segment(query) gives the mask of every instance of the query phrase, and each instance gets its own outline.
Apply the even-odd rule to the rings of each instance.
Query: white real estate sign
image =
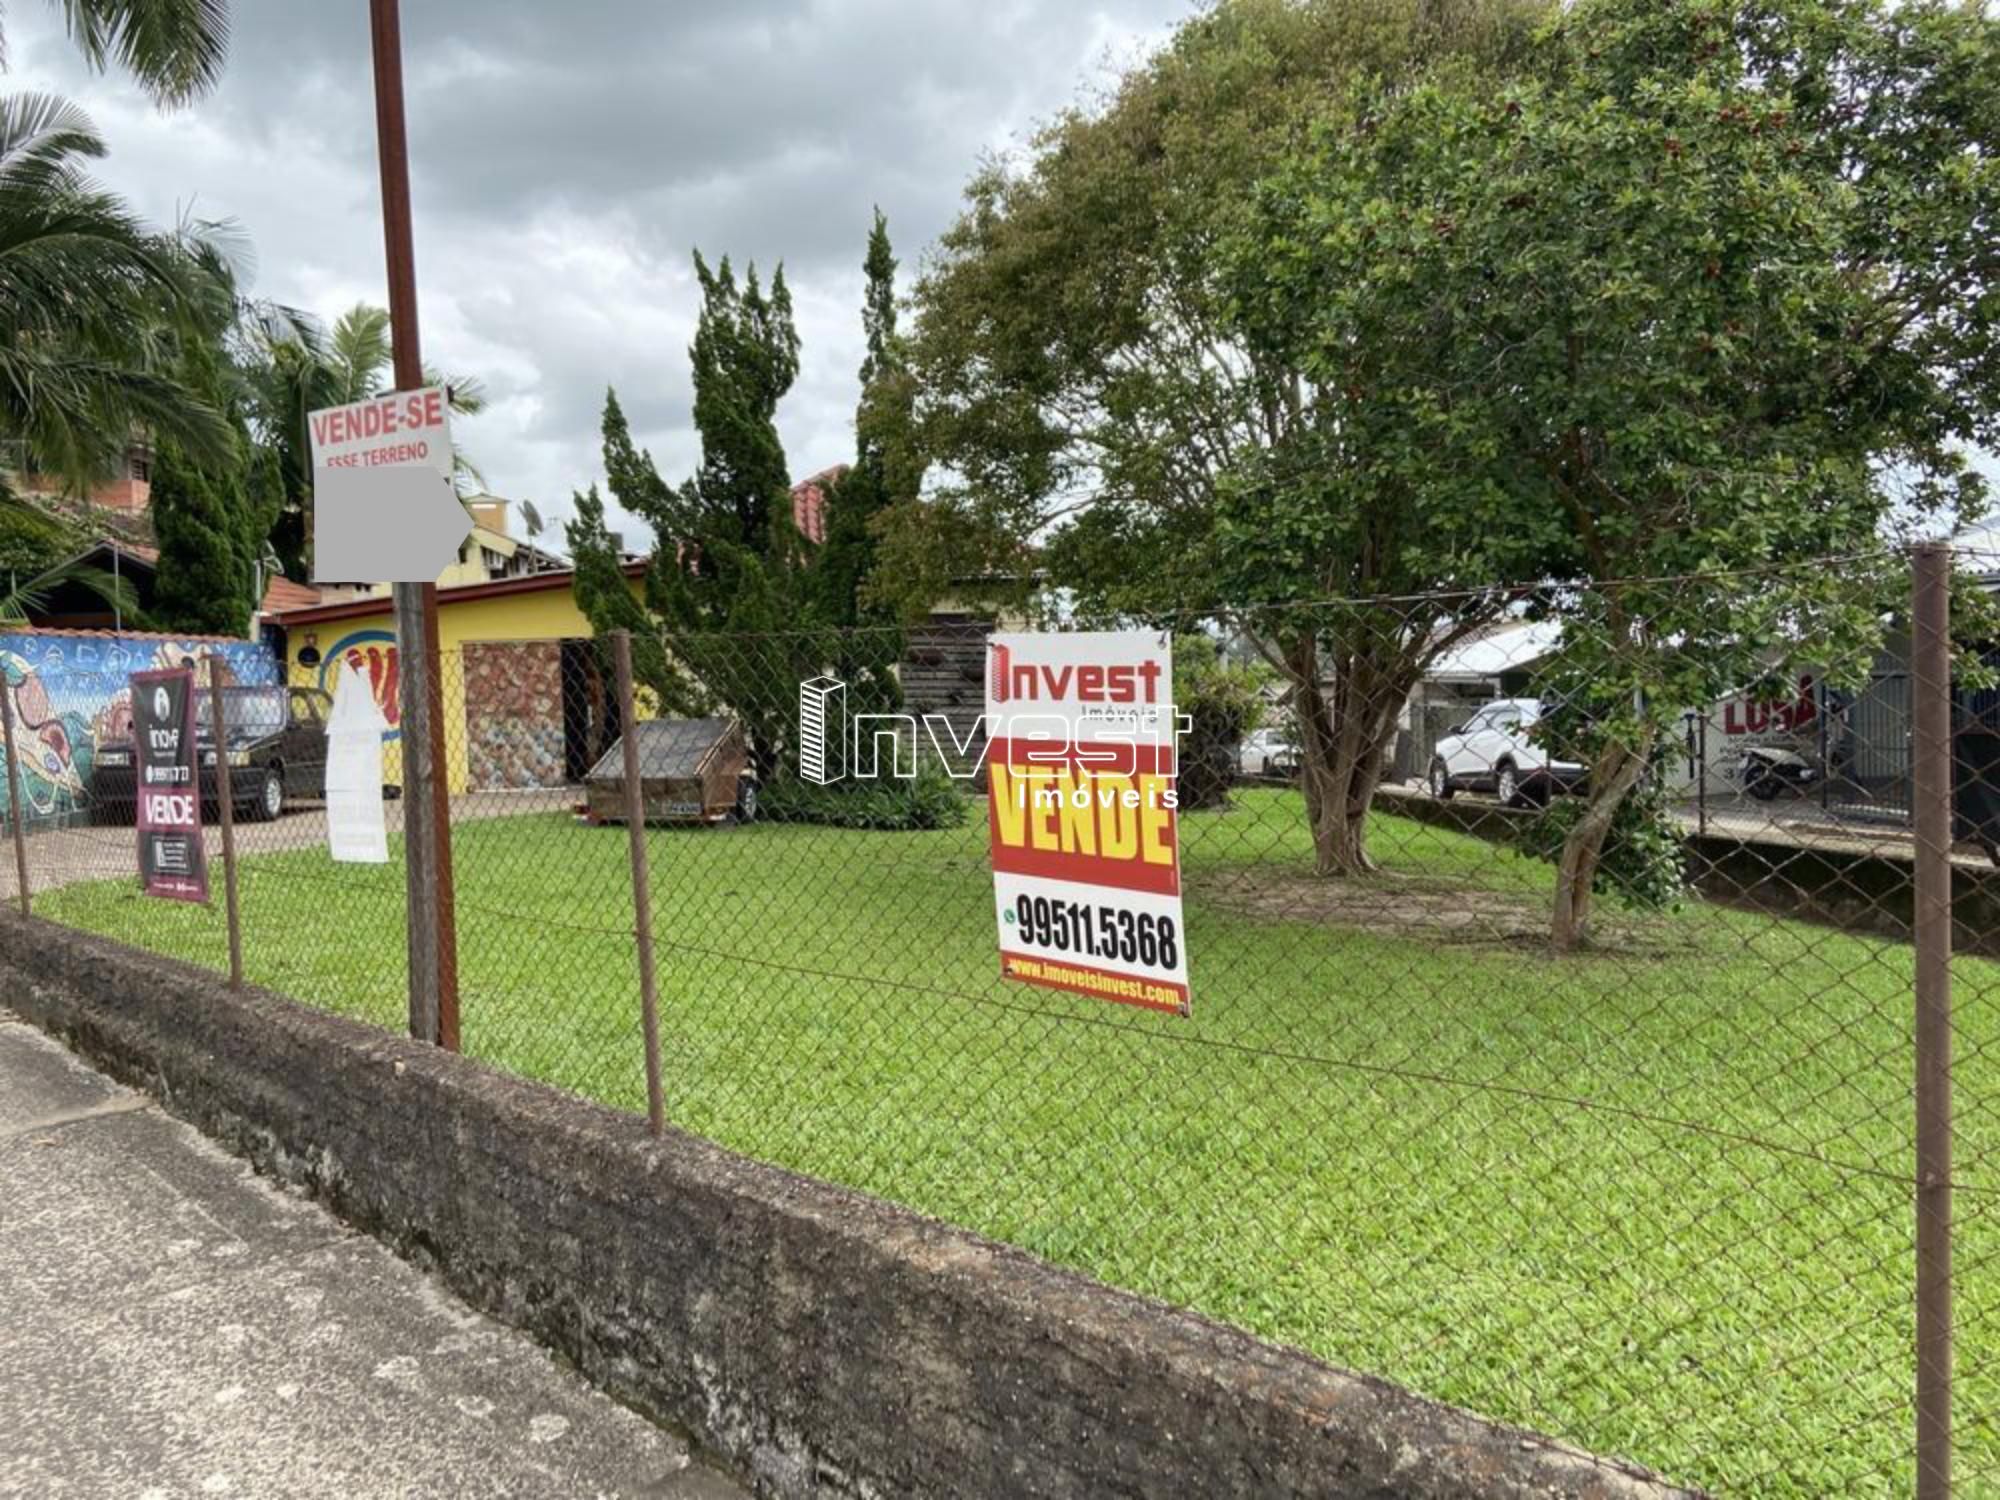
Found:
[[[407,465],[429,467],[449,478],[453,471],[449,400],[445,389],[433,387],[418,391],[394,393],[312,413],[308,419],[314,469],[385,467]]]
[[[470,529],[470,522],[456,495],[447,391],[433,386],[419,391],[399,392],[311,413],[308,420],[314,470],[314,577],[321,582],[429,582],[452,562]]]

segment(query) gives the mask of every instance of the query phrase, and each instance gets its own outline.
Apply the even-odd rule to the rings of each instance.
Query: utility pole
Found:
[[[455,1051],[459,1044],[455,911],[436,585],[398,583],[393,586],[400,673],[411,1034]],[[417,300],[398,0],[369,0],[395,384],[400,391],[424,387]]]

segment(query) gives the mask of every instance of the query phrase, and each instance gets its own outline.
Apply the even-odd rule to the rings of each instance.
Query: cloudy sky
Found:
[[[596,427],[606,385],[615,385],[640,437],[672,480],[695,462],[686,353],[697,306],[689,250],[787,266],[804,344],[802,377],[780,415],[789,457],[800,476],[848,457],[861,347],[859,263],[873,205],[886,211],[907,278],[951,216],[982,153],[1018,146],[1035,124],[1159,42],[1194,0],[403,0],[420,292],[427,362],[486,382],[492,407],[458,432],[496,492],[566,515],[572,491],[600,477]],[[91,77],[55,22],[55,7],[23,0],[6,8],[11,87],[55,90],[85,105],[112,149],[97,175],[158,223],[192,212],[237,221],[257,246],[256,292],[328,318],[361,299],[385,303],[365,0],[238,0],[228,78],[211,98],[164,115],[121,76]]]

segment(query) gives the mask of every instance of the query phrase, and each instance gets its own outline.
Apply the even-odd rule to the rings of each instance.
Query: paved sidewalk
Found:
[[[690,1458],[686,1446],[585,1384],[531,1342],[474,1313],[372,1240],[350,1231],[309,1202],[279,1190],[138,1095],[93,1072],[48,1038],[0,1010],[0,1435],[0,1497],[197,1500],[201,1497],[649,1497],[653,1500],[738,1500],[746,1491]]]

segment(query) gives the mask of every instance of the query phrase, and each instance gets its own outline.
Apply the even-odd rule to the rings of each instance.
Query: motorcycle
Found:
[[[1755,800],[1769,802],[1789,792],[1799,796],[1809,795],[1824,779],[1823,769],[1816,759],[1781,746],[1757,745],[1744,749],[1738,774],[1745,791]]]

